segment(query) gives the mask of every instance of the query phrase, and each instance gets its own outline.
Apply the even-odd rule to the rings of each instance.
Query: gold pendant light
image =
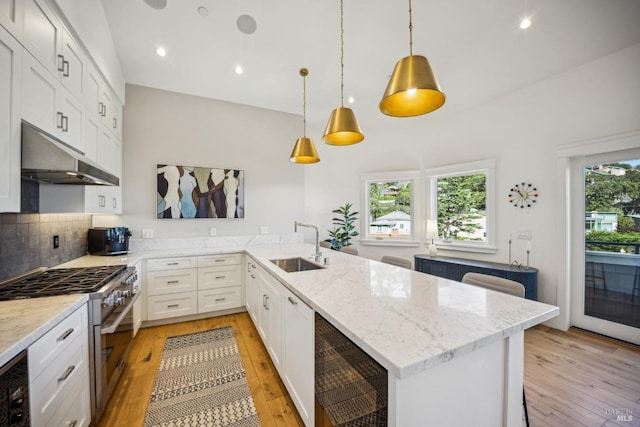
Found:
[[[319,162],[320,160],[312,139],[306,137],[306,77],[309,71],[305,68],[300,69],[300,74],[303,78],[303,138],[298,138],[291,154],[290,159],[291,162],[300,163],[302,164],[315,163]]]
[[[343,14],[343,0],[340,0],[340,15],[341,55],[341,107],[334,109],[330,116],[323,138],[328,145],[351,145],[361,142],[364,138],[352,109],[344,107],[344,37]]]
[[[408,117],[422,115],[433,111],[441,107],[445,102],[445,95],[442,91],[426,57],[413,55],[412,48],[413,41],[412,36],[412,15],[411,0],[409,2],[410,55],[398,61],[395,67],[379,106],[381,113],[396,117]]]

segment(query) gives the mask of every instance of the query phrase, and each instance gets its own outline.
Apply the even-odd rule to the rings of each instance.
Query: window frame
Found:
[[[408,171],[377,172],[369,173],[365,173],[361,175],[361,234],[360,244],[365,245],[392,246],[419,247],[422,242],[420,236],[424,234],[424,230],[422,218],[424,217],[422,206],[422,181],[420,171],[416,170]],[[369,187],[371,183],[390,182],[395,181],[411,181],[411,229],[409,238],[385,237],[373,237],[369,234],[370,228],[370,196]]]
[[[467,240],[463,241],[453,240],[446,240],[439,237],[433,240],[437,249],[481,253],[497,253],[495,237],[496,233],[496,217],[495,167],[496,159],[483,160],[463,163],[427,169],[424,171],[426,182],[427,219],[437,219],[437,179],[485,173],[486,178],[486,224],[486,242]]]

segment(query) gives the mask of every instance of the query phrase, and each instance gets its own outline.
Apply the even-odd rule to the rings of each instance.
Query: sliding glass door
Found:
[[[572,168],[572,245],[572,304],[572,325],[613,337],[640,344],[640,149],[573,159]]]

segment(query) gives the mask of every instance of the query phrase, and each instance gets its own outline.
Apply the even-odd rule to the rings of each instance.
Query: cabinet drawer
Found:
[[[90,399],[89,385],[89,380],[87,376],[86,382],[86,386],[73,386],[73,392],[69,394],[55,414],[46,425],[57,426],[70,426],[81,427],[88,426],[91,419],[90,406],[89,397]]]
[[[170,270],[190,268],[194,268],[198,266],[198,257],[176,257],[174,258],[165,258],[151,259],[147,260],[147,271],[153,271]]]
[[[182,293],[169,295],[153,296],[149,297],[147,301],[148,307],[148,320],[155,320],[173,317],[188,315],[197,313],[197,292]]]
[[[221,288],[239,285],[241,284],[241,269],[240,265],[229,265],[231,266],[212,267],[198,268],[198,290],[200,291],[210,289]]]
[[[167,271],[155,271],[147,273],[147,295],[151,296],[156,295],[162,295],[176,293],[188,292],[197,290],[197,269],[193,268],[191,269],[183,269]]]
[[[40,376],[30,383],[30,398],[32,422],[34,426],[48,425],[66,399],[78,389],[86,387],[88,376],[88,339],[79,336],[54,360]]]
[[[241,286],[234,286],[236,287],[231,287],[208,290],[198,292],[198,312],[201,313],[225,309],[236,308],[242,306],[241,295]]]
[[[67,347],[78,337],[84,341],[88,341],[87,330],[88,318],[87,305],[83,306],[70,315],[62,321],[29,347],[29,353],[28,360],[30,381],[33,382],[52,361],[61,354],[66,351]]]
[[[208,267],[228,265],[239,265],[241,262],[241,254],[227,254],[223,255],[198,256],[198,267]]]

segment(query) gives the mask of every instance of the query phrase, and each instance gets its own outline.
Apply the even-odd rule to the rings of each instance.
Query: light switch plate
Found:
[[[153,229],[143,229],[142,232],[142,238],[153,238],[154,234]]]
[[[519,239],[531,240],[532,238],[532,234],[531,230],[520,230],[516,232],[516,238]]]
[[[209,236],[212,237],[216,236],[217,235],[217,231],[215,227],[210,227],[209,230]]]
[[[268,226],[260,226],[260,233],[261,235],[265,235],[268,234]]]

